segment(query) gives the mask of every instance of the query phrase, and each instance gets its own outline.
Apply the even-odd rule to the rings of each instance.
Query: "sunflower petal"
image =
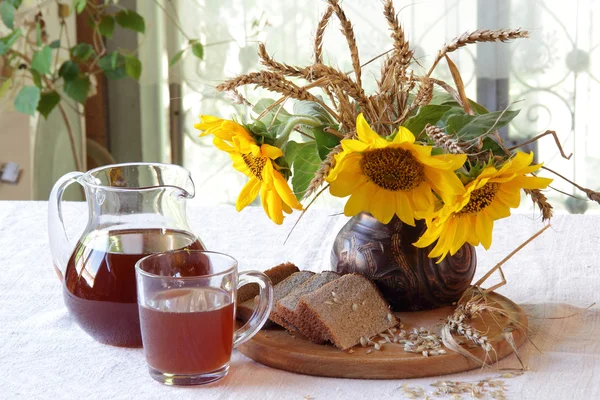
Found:
[[[487,251],[491,245],[492,239],[493,224],[493,220],[484,212],[479,212],[476,217],[475,228],[477,235],[478,239]]]
[[[345,197],[351,195],[355,190],[359,186],[366,182],[367,178],[363,175],[356,176],[356,175],[349,173],[344,172],[339,174],[335,180],[331,182],[329,190],[331,194],[336,197]]]
[[[435,246],[429,254],[428,256],[431,258],[439,257],[438,261],[435,263],[439,263],[443,260],[450,250],[453,241],[455,236],[458,224],[457,225],[456,219],[452,218],[445,222],[445,228],[439,238]]]
[[[403,126],[400,126],[398,132],[394,138],[393,143],[409,143],[411,144],[415,142],[415,136],[410,130]]]
[[[420,162],[432,168],[448,171],[454,171],[462,167],[466,160],[466,154],[446,154],[434,156],[424,157],[419,153],[418,159]]]
[[[426,182],[422,182],[418,187],[412,190],[412,204],[414,209],[420,212],[430,209],[434,202],[433,195],[431,188]]]
[[[342,149],[347,152],[362,152],[368,149],[369,145],[361,141],[352,139],[345,139],[341,141]]]
[[[238,212],[245,208],[249,204],[254,201],[258,194],[261,187],[261,182],[255,178],[251,178],[244,186],[237,199],[236,204],[236,209]]]
[[[450,255],[453,255],[465,244],[468,232],[464,224],[464,220],[461,217],[455,218],[457,227],[455,234],[450,246]]]
[[[429,246],[439,238],[445,224],[440,224],[435,221],[429,225],[426,230],[418,240],[418,241],[412,244],[416,247],[423,248]]]
[[[281,149],[277,147],[269,145],[270,144],[262,144],[260,148],[262,155],[270,158],[274,160],[278,158],[283,156],[283,153]]]
[[[278,196],[276,192],[272,190],[267,190],[267,201],[269,209],[269,216],[272,221],[279,225],[281,225],[284,219],[283,214],[282,202],[280,197]]]
[[[401,221],[411,226],[415,226],[414,216],[414,212],[408,194],[402,191],[398,191],[396,194],[396,213]]]
[[[451,203],[454,197],[463,193],[464,193],[465,189],[459,178],[452,171],[441,171],[426,167],[424,171],[426,179],[439,196],[447,203]]]
[[[372,185],[366,182],[361,185],[357,187],[346,203],[344,210],[344,214],[347,216],[353,216],[358,214],[363,211],[367,210],[369,206],[373,192],[369,190]]]
[[[297,199],[293,193],[284,177],[277,171],[273,171],[273,177],[274,175],[273,183],[277,194],[283,202],[292,208],[299,210],[302,210],[302,206]]]
[[[383,189],[379,189],[373,196],[368,210],[376,219],[382,223],[386,224],[390,222],[395,213],[396,207],[396,202],[395,195],[393,192]]]
[[[358,137],[360,141],[366,144],[370,144],[378,139],[382,138],[374,131],[371,128],[364,117],[364,116],[361,112],[357,118],[356,125],[356,129]]]

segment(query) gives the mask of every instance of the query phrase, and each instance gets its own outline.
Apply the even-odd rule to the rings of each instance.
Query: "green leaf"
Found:
[[[73,0],[72,6],[73,10],[74,8],[78,14],[81,14],[85,8],[86,6],[86,0]]]
[[[170,59],[169,65],[170,67],[178,63],[182,57],[186,49],[184,49],[179,51]]]
[[[449,110],[450,110],[451,106],[447,105],[426,105],[421,107],[418,114],[410,118],[409,117],[403,125],[412,132],[416,137],[424,129],[427,124],[436,125],[443,115]]]
[[[495,140],[490,137],[485,137],[483,140],[481,150],[482,151],[490,150],[494,155],[502,156],[506,156],[506,154],[501,147]]]
[[[123,28],[130,29],[139,33],[145,33],[145,23],[144,18],[133,10],[126,9],[119,12],[115,17],[116,22]]]
[[[284,153],[284,157],[288,165],[292,165],[294,161],[296,156],[301,149],[307,146],[315,146],[316,142],[314,141],[299,143],[295,141],[288,141],[282,149]]]
[[[100,34],[110,39],[112,38],[115,26],[115,18],[109,15],[104,15],[101,20],[98,26],[98,31],[99,29]]]
[[[203,60],[204,56],[204,49],[203,45],[199,42],[197,42],[192,45],[192,51],[195,56],[201,60]]]
[[[39,22],[37,22],[35,26],[36,30],[36,43],[37,47],[40,47],[42,45],[41,38],[41,26]]]
[[[463,140],[468,140],[476,138],[488,132],[490,133],[507,125],[510,121],[516,117],[520,110],[514,111],[506,110],[504,111],[498,111],[480,115],[473,116],[470,122],[465,125],[456,132],[458,137]]]
[[[52,61],[52,50],[49,46],[45,46],[40,50],[36,51],[33,56],[31,65],[31,69],[38,71],[42,75],[50,73],[50,69]]]
[[[460,113],[451,114],[446,120],[445,124],[443,123],[439,124],[441,127],[445,128],[446,132],[450,135],[456,135],[458,131],[472,121],[476,116],[471,116],[465,113],[461,107]]]
[[[72,57],[78,60],[83,62],[88,60],[91,56],[95,54],[93,47],[87,43],[79,43],[72,47],[70,51]]]
[[[126,65],[125,57],[118,52],[114,52],[103,57],[99,60],[98,65],[103,71],[106,76],[110,79],[115,79],[113,80],[121,79],[127,76]]]
[[[17,9],[21,6],[22,2],[22,0],[4,0],[6,1],[14,6],[15,9]]]
[[[299,150],[294,158],[293,167],[292,185],[294,193],[297,199],[301,200],[304,196],[309,185],[321,163],[321,159],[318,154],[317,147],[315,142],[307,142]]]
[[[49,47],[53,49],[56,49],[60,48],[60,40],[58,39],[53,41],[49,44]]]
[[[10,33],[10,34],[2,38],[0,38],[0,55],[2,55],[6,53],[16,41],[19,37],[21,34],[20,28],[18,28]]]
[[[36,86],[41,89],[42,87],[42,83],[41,76],[38,71],[31,69],[30,68],[30,72],[32,76],[33,81]]]
[[[26,114],[33,116],[40,100],[40,96],[41,92],[39,88],[34,86],[24,86],[19,92],[16,97],[14,101],[14,106],[17,111]]]
[[[63,63],[59,69],[59,76],[63,78],[65,82],[73,80],[79,77],[79,67],[73,60],[68,60]]]
[[[127,56],[125,59],[125,67],[127,75],[128,75],[138,81],[140,77],[142,72],[142,65],[138,58],[134,56]]]
[[[335,122],[326,110],[319,104],[315,102],[309,101],[295,101],[293,108],[294,114],[298,115],[309,116],[315,118],[319,120],[324,124],[334,124]]]
[[[340,143],[341,139],[326,132],[323,130],[328,126],[320,126],[312,129],[312,133],[316,140],[318,153],[321,160],[324,160],[334,147]]]
[[[16,11],[16,7],[12,3],[8,1],[3,1],[0,5],[0,15],[4,24],[10,29],[14,29],[14,15]]]
[[[11,78],[7,78],[0,86],[0,98],[4,97],[10,87],[11,83]]]
[[[279,109],[281,107],[277,106],[265,114],[261,120],[265,125],[269,126],[275,117],[278,122],[285,124],[291,116],[283,107]],[[275,102],[274,100],[265,98],[258,101],[253,108],[253,112],[259,115],[261,114]]]
[[[51,112],[60,101],[61,99],[60,95],[55,91],[46,93],[42,93],[40,100],[38,104],[37,109],[46,119]]]
[[[65,92],[70,98],[83,104],[86,101],[90,87],[90,81],[88,76],[81,78],[77,78],[73,80],[65,82],[64,88]]]

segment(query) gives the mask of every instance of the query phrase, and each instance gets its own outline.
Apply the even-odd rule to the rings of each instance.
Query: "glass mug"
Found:
[[[269,316],[273,301],[273,290],[269,277],[255,270],[238,273],[238,265],[235,259],[227,255],[215,252],[184,249],[150,255],[138,261],[135,266],[142,341],[150,374],[155,380],[170,385],[196,385],[209,383],[224,377],[228,372],[232,349],[248,340],[258,332]],[[255,282],[259,287],[259,299],[255,312],[245,325],[235,331],[235,304],[238,287]]]

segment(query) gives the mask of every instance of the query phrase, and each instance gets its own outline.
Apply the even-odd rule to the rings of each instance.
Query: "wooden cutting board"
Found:
[[[396,379],[435,376],[460,372],[482,367],[479,363],[455,352],[446,349],[448,354],[428,357],[418,354],[405,352],[402,344],[383,344],[380,351],[371,350],[369,354],[366,347],[356,346],[353,353],[342,351],[331,345],[317,345],[299,336],[294,337],[282,329],[263,329],[250,340],[238,348],[245,355],[257,362],[274,368],[302,374],[329,377],[373,379]],[[513,349],[504,338],[502,329],[512,321],[517,321],[511,326],[520,325],[523,329],[516,329],[512,332],[516,346],[521,346],[526,339],[527,318],[523,310],[510,300],[493,292],[488,300],[495,302],[495,306],[504,310],[506,316],[497,318],[497,322],[489,315],[473,320],[472,325],[487,336],[495,351],[490,352],[488,359],[489,365],[513,353]],[[439,335],[442,321],[454,311],[454,307],[446,307],[429,311],[397,313],[404,325],[403,329],[409,331],[415,328],[423,327]],[[483,349],[463,347],[480,359],[484,358]]]

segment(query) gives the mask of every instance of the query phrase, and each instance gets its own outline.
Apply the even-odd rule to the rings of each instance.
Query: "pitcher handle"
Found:
[[[238,288],[250,283],[256,283],[259,287],[258,303],[253,314],[247,322],[239,329],[234,333],[234,347],[241,345],[257,333],[264,324],[269,316],[273,305],[273,290],[271,282],[267,275],[258,271],[246,271],[241,273],[238,284]]]
[[[74,182],[78,182],[78,178],[85,173],[80,172],[70,172],[61,177],[54,185],[50,194],[48,206],[48,231],[53,264],[56,273],[62,282],[66,265],[71,255],[72,247],[65,228],[62,213],[62,197],[66,188]]]

